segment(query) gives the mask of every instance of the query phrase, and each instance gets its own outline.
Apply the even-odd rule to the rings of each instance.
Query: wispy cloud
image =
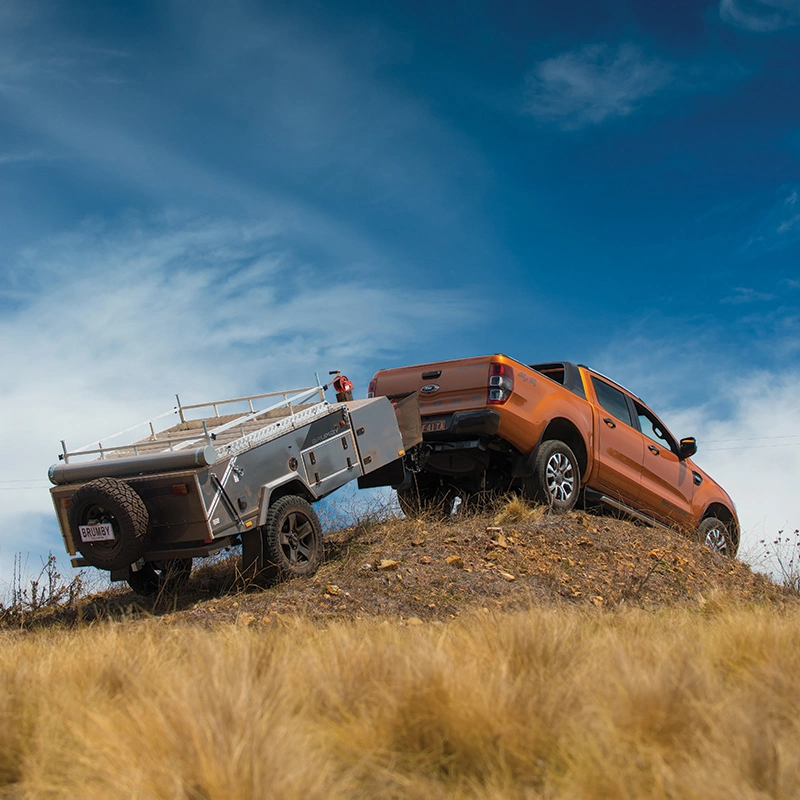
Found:
[[[704,330],[684,338],[668,332],[664,339],[626,329],[602,354],[597,354],[598,367],[642,396],[676,436],[696,436],[700,450],[694,460],[729,492],[738,510],[743,533],[741,552],[743,558],[753,553],[760,538],[773,535],[784,526],[800,527],[800,497],[795,486],[800,464],[800,371],[784,362],[758,368],[759,359],[751,359],[746,370],[724,350],[720,343],[721,330],[713,331],[713,322]],[[783,334],[787,340],[796,338],[796,331]]]
[[[769,293],[759,292],[752,288],[736,287],[733,294],[726,297],[719,301],[724,304],[743,304],[769,301],[775,299],[775,295]]]
[[[744,30],[760,33],[773,33],[788,28],[800,25],[800,0],[721,0],[719,8],[720,18],[726,23]]]
[[[749,237],[745,245],[745,252],[756,255],[780,249],[796,242],[800,234],[800,197],[797,186],[781,186],[777,192],[777,198],[773,195],[769,206],[762,213],[762,217]]]
[[[15,455],[0,462],[0,486],[13,486],[12,481],[40,479],[42,490],[0,492],[0,523],[5,551],[26,550],[25,534],[53,516],[44,479],[64,437],[74,447],[170,408],[176,391],[185,402],[313,384],[315,370],[344,369],[363,389],[378,358],[386,358],[412,343],[449,333],[468,323],[477,305],[459,291],[442,291],[428,299],[409,287],[331,255],[326,269],[307,264],[287,243],[281,225],[190,217],[172,213],[155,218],[131,218],[115,224],[89,224],[71,235],[54,238],[22,254],[2,277],[12,296],[0,293],[0,356],[4,374],[0,398],[3,452]],[[395,264],[391,274],[403,275],[403,265]],[[59,540],[52,537],[47,546],[59,550]]]
[[[526,78],[527,100],[524,111],[542,120],[554,123],[566,129],[575,129],[591,125],[597,125],[611,119],[631,115],[647,99],[664,89],[672,81],[675,71],[674,65],[656,58],[649,57],[636,45],[627,43],[616,47],[606,44],[595,44],[550,58],[535,65]]]
[[[48,161],[54,158],[46,155],[43,152],[32,150],[25,152],[18,152],[0,153],[0,166],[30,162]]]

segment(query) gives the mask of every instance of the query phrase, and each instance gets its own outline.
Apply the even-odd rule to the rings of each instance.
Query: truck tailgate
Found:
[[[420,413],[423,417],[485,407],[487,398],[490,355],[473,358],[439,362],[379,371],[370,387],[370,391],[377,395],[393,397],[415,391],[419,394]]]

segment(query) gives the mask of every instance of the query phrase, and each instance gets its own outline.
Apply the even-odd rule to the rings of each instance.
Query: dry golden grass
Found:
[[[540,609],[511,614],[479,614],[455,623],[409,626],[372,622],[327,625],[276,621],[205,628],[170,626],[156,620],[100,625],[69,631],[0,634],[0,796],[19,798],[184,798],[218,800],[254,798],[789,798],[800,795],[800,612],[738,607],[712,597],[698,609],[660,612]]]

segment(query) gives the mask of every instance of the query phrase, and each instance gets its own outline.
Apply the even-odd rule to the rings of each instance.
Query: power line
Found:
[[[789,434],[789,435],[762,437],[745,437],[717,440],[705,440],[706,443],[723,443],[741,441],[765,441],[792,438],[800,438],[800,434]]]

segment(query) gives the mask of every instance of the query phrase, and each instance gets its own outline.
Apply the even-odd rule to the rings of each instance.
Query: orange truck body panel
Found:
[[[680,444],[636,396],[589,368],[566,363],[539,365],[537,369],[502,354],[483,356],[378,371],[370,385],[370,394],[392,396],[418,392],[424,439],[433,449],[429,469],[450,482],[463,493],[483,489],[510,488],[531,473],[538,448],[545,439],[567,439],[581,465],[581,486],[615,499],[657,521],[675,528],[692,529],[713,512],[726,517],[738,541],[738,524],[735,508],[727,493],[687,457],[679,455]],[[622,407],[608,409],[599,400],[597,390],[625,395]],[[663,439],[645,433],[648,421],[662,432]],[[492,400],[492,388],[501,399]]]

